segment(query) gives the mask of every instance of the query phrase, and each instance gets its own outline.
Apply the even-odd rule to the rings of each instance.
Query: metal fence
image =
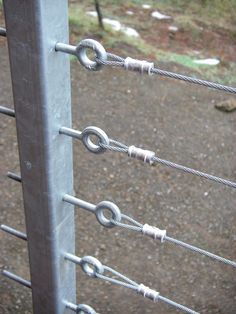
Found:
[[[33,301],[33,312],[37,314],[51,313],[60,314],[73,310],[78,313],[96,313],[90,305],[76,303],[75,265],[79,265],[88,276],[102,279],[131,290],[155,302],[161,301],[190,314],[198,312],[162,296],[159,292],[133,280],[110,267],[103,265],[97,258],[90,256],[79,257],[75,255],[74,218],[74,205],[94,214],[101,225],[107,228],[119,227],[140,233],[155,240],[172,243],[236,268],[236,262],[227,259],[181,241],[167,235],[167,231],[146,223],[142,223],[127,215],[115,203],[104,201],[94,205],[73,195],[72,139],[81,141],[90,152],[97,154],[104,153],[110,150],[127,155],[131,158],[140,160],[152,166],[159,163],[236,189],[235,182],[159,158],[154,151],[140,148],[133,145],[129,146],[111,138],[100,128],[90,125],[82,131],[73,129],[71,125],[70,71],[69,54],[75,55],[83,66],[92,71],[98,70],[103,66],[121,67],[127,70],[149,75],[156,74],[236,94],[236,88],[201,80],[156,68],[153,63],[133,59],[129,57],[123,58],[107,52],[102,45],[92,39],[82,40],[77,47],[68,44],[68,0],[33,0],[15,0],[13,9],[12,0],[4,0],[4,9],[6,29],[0,27],[0,35],[7,37],[9,52],[15,111],[1,106],[0,113],[13,117],[16,122],[21,174],[8,173],[8,177],[22,184],[27,235],[6,225],[1,225],[2,230],[28,242],[31,280],[28,281],[6,270],[2,271],[4,275],[31,289]],[[86,53],[88,49],[94,50],[95,60],[90,60]],[[106,211],[111,214],[107,217]]]

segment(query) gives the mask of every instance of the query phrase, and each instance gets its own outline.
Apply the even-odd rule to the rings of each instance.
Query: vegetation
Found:
[[[205,14],[217,17],[221,15],[229,17],[227,16],[231,15],[233,19],[235,16],[236,4],[235,0],[158,0],[158,6],[164,6],[169,8],[167,9],[173,8],[174,10],[183,11],[183,9],[186,13],[199,12],[200,9]],[[144,2],[143,0],[102,0],[103,6],[111,4],[113,5],[122,6],[122,5],[139,6],[143,4]],[[157,0],[149,0],[145,2],[153,6],[157,5]]]
[[[236,70],[236,64],[231,61],[216,67],[211,67],[204,65],[198,65],[192,61],[197,57],[193,55],[158,49],[149,41],[139,38],[130,38],[119,32],[113,31],[109,26],[105,25],[105,31],[100,29],[96,18],[92,18],[85,13],[89,10],[94,10],[93,1],[89,5],[88,1],[83,1],[78,4],[72,4],[70,12],[70,22],[72,33],[72,40],[76,42],[78,38],[85,37],[91,37],[96,38],[102,42],[107,49],[114,50],[122,55],[127,55],[127,51],[132,51],[132,54],[137,57],[150,59],[159,62],[172,62],[188,68],[192,75],[197,72],[199,76],[204,73],[204,77],[207,79],[217,80],[224,83],[232,84],[236,84],[236,77],[234,74]],[[236,7],[236,1],[200,0],[196,1],[174,0],[158,0],[158,10],[173,15],[175,19],[175,23],[180,29],[187,30],[190,35],[193,39],[201,35],[201,31],[199,25],[199,21],[205,24],[212,25],[211,20],[215,14],[221,14],[222,22],[227,28],[231,20],[229,18]],[[126,10],[135,10],[140,9],[144,1],[138,0],[132,0],[128,1],[122,0],[102,0],[102,13],[107,17],[119,19],[121,22],[139,29],[141,27],[149,29],[150,25],[140,26],[140,22],[136,16],[132,16],[132,24],[130,25],[130,20],[128,16],[124,14],[120,14],[123,7]],[[145,3],[152,4],[153,9],[157,8],[157,2],[153,0],[145,1]],[[209,3],[218,3],[217,8],[212,9]],[[221,4],[225,2],[229,4],[224,6]],[[198,11],[198,20],[196,17]],[[221,6],[224,9],[221,11]],[[209,9],[212,12],[209,14]],[[219,22],[219,19],[214,22]]]
[[[99,0],[94,0],[95,7],[98,17],[98,19],[99,27],[104,30],[103,18],[100,6]]]
[[[192,76],[196,73],[201,76],[202,73],[206,79],[217,80],[224,83],[232,84],[236,84],[236,63],[232,62],[221,62],[220,66],[209,67],[202,65],[198,65],[193,62],[196,56],[190,54],[191,52],[176,53],[176,51],[169,49],[162,50],[154,45],[151,40],[146,40],[145,37],[137,38],[131,38],[119,32],[115,32],[107,25],[105,25],[105,31],[102,27],[98,28],[98,20],[87,15],[86,11],[95,9],[95,4],[100,2],[101,12],[104,16],[116,19],[131,27],[148,32],[153,22],[151,19],[144,23],[140,23],[138,14],[134,14],[131,19],[125,14],[121,14],[127,10],[132,10],[135,12],[140,12],[142,3],[151,4],[152,8],[168,14],[174,16],[175,25],[181,30],[187,33],[193,39],[198,39],[202,33],[201,29],[206,27],[210,28],[214,31],[220,28],[228,31],[231,35],[232,40],[236,41],[236,29],[235,25],[236,7],[236,0],[144,0],[103,0],[98,2],[98,0],[83,0],[79,1],[74,1],[70,4],[69,17],[71,32],[71,42],[77,42],[80,38],[89,37],[96,38],[103,43],[106,48],[112,50],[125,56],[132,51],[133,56],[155,61],[159,64],[161,62],[171,62],[186,67]],[[2,5],[2,0],[0,0],[0,9]]]

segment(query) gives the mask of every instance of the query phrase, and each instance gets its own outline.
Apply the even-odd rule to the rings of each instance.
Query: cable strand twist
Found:
[[[236,88],[234,87],[224,85],[217,83],[188,76],[168,71],[160,69],[156,67],[153,67],[148,70],[148,74],[155,74],[187,82],[203,86],[210,88],[232,93],[236,95]],[[107,53],[107,56],[112,60],[102,60],[98,58],[95,59],[96,62],[102,65],[109,66],[126,68],[128,70],[132,70],[132,68],[126,67],[126,59],[111,53]]]

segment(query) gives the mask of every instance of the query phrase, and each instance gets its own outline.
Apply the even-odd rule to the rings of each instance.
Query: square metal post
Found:
[[[65,260],[63,256],[65,252],[74,252],[75,245],[74,238],[74,209],[72,205],[62,201],[63,194],[73,193],[72,142],[70,138],[59,134],[59,127],[64,126],[71,126],[70,66],[68,54],[54,52],[56,42],[68,42],[68,5],[67,0],[4,0],[4,6],[10,61],[19,150],[27,234],[32,288],[33,310],[34,314],[59,314],[69,312],[64,305],[64,300],[76,302],[75,268],[73,264]]]

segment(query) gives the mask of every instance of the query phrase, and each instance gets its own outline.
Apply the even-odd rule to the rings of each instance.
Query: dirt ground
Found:
[[[176,13],[176,6],[172,7],[173,12],[170,13],[173,19],[163,21],[159,21],[150,17],[153,8],[144,11],[142,8],[130,8],[134,13],[135,19],[130,19],[138,30],[142,39],[143,39],[149,44],[151,44],[158,49],[162,49],[165,51],[174,51],[175,53],[188,54],[193,54],[198,51],[209,56],[216,56],[224,62],[231,61],[236,62],[236,56],[235,51],[236,45],[236,41],[233,34],[234,25],[231,28],[221,27],[216,23],[213,25],[196,15],[191,21],[192,25],[189,24],[189,22],[185,25],[178,22],[178,18],[181,12]],[[121,16],[126,16],[126,11],[130,9],[129,6],[120,6],[118,10],[117,9],[112,12],[116,15]],[[173,25],[178,25],[178,32],[171,32],[167,27]]]
[[[227,99],[229,95],[199,87],[157,77],[145,77],[115,69],[105,69],[97,73],[89,73],[76,63],[72,63],[72,84],[73,118],[74,127],[81,130],[86,126],[95,125],[106,131],[109,136],[122,142],[154,150],[158,156],[236,181],[235,145],[236,125],[236,112],[226,114],[216,110],[213,105],[220,100]],[[74,183],[77,196],[95,204],[103,200],[113,200],[123,212],[144,223],[148,223],[167,230],[167,234],[236,261],[236,205],[235,190],[188,174],[184,174],[162,166],[150,167],[121,154],[110,152],[97,156],[88,152],[80,142],[74,142]],[[93,215],[76,208],[76,251],[78,256],[92,255],[136,281],[148,285],[170,299],[188,306],[202,313],[216,314],[232,314],[236,312],[236,289],[235,270],[231,267],[208,259],[168,243],[161,244],[134,232],[118,228],[106,229],[99,225]],[[148,313],[171,314],[177,311],[161,302],[155,304],[128,290],[86,277],[78,267],[77,277],[78,301],[92,305],[99,313],[134,313],[139,314]],[[24,231],[24,217],[20,184],[6,178],[7,171],[19,172],[19,166],[14,119],[0,116],[0,200],[0,222],[20,230]],[[0,269],[8,269],[24,277],[29,279],[26,243],[0,232]],[[0,276],[0,313],[32,313],[30,291]],[[0,42],[0,104],[12,107],[11,87],[7,51],[4,40]],[[181,70],[172,66],[171,70]]]

